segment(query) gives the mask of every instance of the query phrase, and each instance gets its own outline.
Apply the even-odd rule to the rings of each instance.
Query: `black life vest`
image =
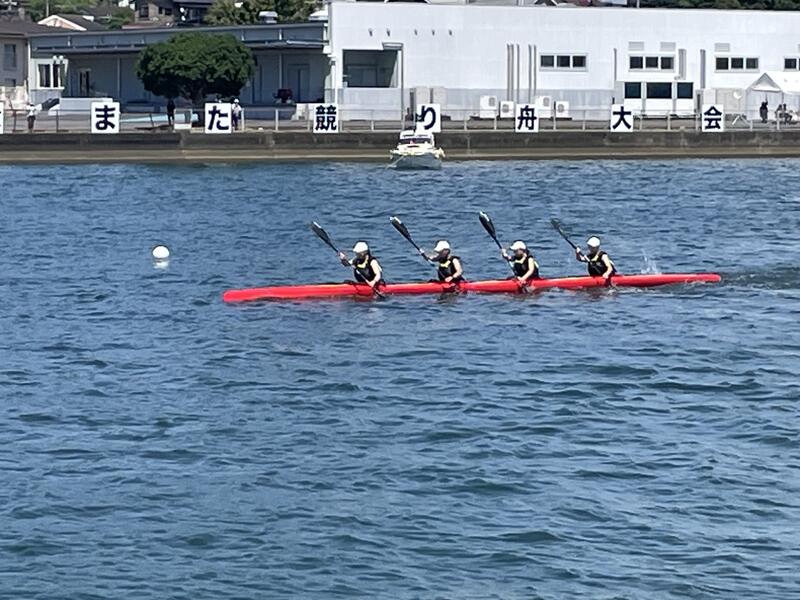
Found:
[[[376,273],[372,265],[374,258],[371,254],[368,253],[361,262],[357,258],[353,260],[352,264],[354,268],[354,276],[357,282],[366,283],[374,280]]]
[[[460,257],[448,255],[446,259],[438,261],[438,269],[437,273],[440,281],[444,281],[447,277],[452,277],[456,271],[454,263],[455,260],[461,261]],[[463,275],[453,280],[455,282],[459,282],[463,280]]]
[[[606,266],[602,259],[608,255],[605,251],[601,250],[593,256],[586,255],[587,260],[588,272],[589,276],[602,276],[606,271]],[[609,261],[612,266],[612,274],[616,273],[616,269],[609,256]]]
[[[514,272],[517,277],[522,277],[528,273],[530,266],[529,261],[533,261],[534,269],[533,267],[533,272],[529,279],[540,279],[539,270],[539,266],[532,254],[526,251],[525,255],[521,258],[512,258],[511,262]]]

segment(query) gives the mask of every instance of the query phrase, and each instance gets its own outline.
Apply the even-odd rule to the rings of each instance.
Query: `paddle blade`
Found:
[[[395,228],[396,230],[408,240],[410,241],[411,237],[409,232],[407,228],[397,216],[393,216],[389,218],[391,223]]]
[[[575,249],[577,249],[577,247],[569,238],[565,232],[559,220],[554,218],[550,220],[552,226],[566,242]]]
[[[326,231],[316,222],[312,222],[310,225],[311,230],[326,244],[330,247],[335,251],[338,252],[338,250],[333,243]]]
[[[494,225],[492,221],[488,215],[484,212],[479,212],[479,218],[481,223],[487,232],[492,238],[496,239],[496,230]]]

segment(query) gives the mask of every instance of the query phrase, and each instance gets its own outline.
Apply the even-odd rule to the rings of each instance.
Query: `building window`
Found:
[[[540,68],[545,69],[572,70],[581,70],[586,69],[587,63],[587,59],[586,55],[560,55],[544,54],[540,56]]]
[[[693,82],[678,82],[677,85],[677,99],[693,99]]]
[[[799,63],[800,65],[800,60],[797,58],[784,58],[784,70],[800,70]]]
[[[4,70],[13,70],[17,68],[17,48],[16,44],[4,44],[3,64]]]
[[[626,82],[625,84],[624,93],[625,99],[641,99],[642,95],[642,90],[641,92],[642,84],[639,82]]]
[[[653,55],[649,56],[629,56],[629,66],[630,70],[640,70],[644,69],[651,70],[674,70],[674,56],[658,56]]]
[[[38,88],[52,88],[50,64],[38,64]]]
[[[167,16],[171,16],[172,14],[172,9],[170,8],[159,7],[158,10],[158,14],[160,15]]]
[[[64,64],[60,64],[54,63],[52,66],[52,82],[54,88],[61,88],[65,86],[65,79],[66,69]]]
[[[138,14],[139,18],[145,19],[149,18],[149,6],[148,1],[144,0],[139,2],[138,10]]]
[[[647,99],[672,99],[672,83],[651,82],[647,82]]]
[[[756,57],[721,57],[717,56],[715,60],[716,68],[717,71],[727,71],[731,70],[740,71],[756,71],[759,67],[759,59]]]

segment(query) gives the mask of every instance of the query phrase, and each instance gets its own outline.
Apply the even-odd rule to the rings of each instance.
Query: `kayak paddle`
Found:
[[[342,255],[345,254],[341,252],[332,241],[330,237],[324,229],[316,222],[312,222],[310,226],[311,230],[327,245],[337,253],[337,255]],[[385,295],[380,292],[376,287],[372,287],[374,294],[381,298],[385,298]]]
[[[324,229],[316,222],[312,222],[310,226],[311,230],[327,245],[338,254],[336,255],[343,254],[335,245],[332,241],[330,237]]]
[[[550,221],[552,226],[560,235],[574,250],[578,250],[577,245],[572,242],[564,231],[560,223],[557,219],[553,218]]]
[[[479,219],[484,228],[501,251],[505,258],[505,251],[497,237],[495,226],[489,216],[484,212],[479,212]],[[509,261],[504,259],[504,260],[508,265],[516,276],[513,265]]]
[[[390,217],[390,222],[394,227],[405,239],[410,242],[422,257],[429,263],[430,262],[421,247],[414,241],[409,232],[407,228],[397,216]]]

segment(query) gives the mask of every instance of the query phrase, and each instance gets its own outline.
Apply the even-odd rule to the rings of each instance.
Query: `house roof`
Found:
[[[109,28],[93,20],[88,19],[84,16],[79,14],[65,14],[59,13],[55,15],[71,22],[83,28],[87,31],[99,31],[108,29]]]
[[[39,33],[52,33],[54,28],[39,25],[35,23],[24,21],[0,21],[0,35],[11,36],[25,37],[30,34]]]

